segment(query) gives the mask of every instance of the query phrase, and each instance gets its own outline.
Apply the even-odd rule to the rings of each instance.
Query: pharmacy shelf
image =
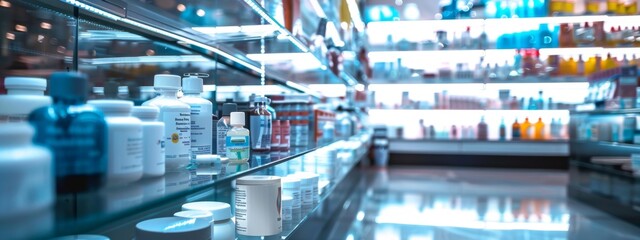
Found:
[[[207,199],[227,202],[233,206],[233,193],[232,182],[237,178],[253,174],[283,176],[301,171],[318,173],[320,177],[320,186],[323,198],[329,196],[334,185],[340,182],[344,176],[366,153],[370,144],[370,133],[366,131],[347,140],[337,141],[331,144],[293,149],[289,152],[273,152],[265,154],[257,154],[253,153],[249,162],[241,165],[227,165],[225,174],[209,168],[197,167],[174,172],[168,172],[162,177],[146,179],[124,186],[101,189],[96,192],[77,194],[59,195],[54,206],[34,214],[20,218],[13,218],[9,221],[0,223],[0,231],[7,239],[47,239],[58,236],[93,233],[106,235],[114,239],[132,239],[136,223],[146,219],[164,216],[169,216],[178,211],[183,203]],[[336,151],[336,158],[330,161],[316,153],[325,153],[332,149]],[[313,212],[316,206],[309,206],[308,213]],[[306,215],[302,215],[299,221],[303,221]]]
[[[488,141],[466,140],[413,140],[391,139],[389,149],[391,153],[406,154],[439,154],[462,155],[478,155],[501,156],[558,156],[562,157],[569,156],[569,143],[566,141]]]
[[[426,78],[418,76],[414,77],[393,79],[387,78],[373,78],[370,82],[373,84],[396,83],[408,84],[412,83],[419,84],[506,84],[529,83],[586,83],[587,81],[586,77],[576,76],[544,77],[534,77],[530,76],[522,77],[516,77],[505,79],[485,79],[463,78]]]
[[[619,115],[632,114],[636,114],[640,113],[640,108],[635,108],[631,109],[621,109],[601,110],[580,111],[572,111],[571,114],[574,115]]]
[[[570,141],[571,149],[571,155],[577,158],[584,158],[588,159],[594,156],[623,156],[628,157],[632,154],[640,152],[640,144],[632,144],[615,142],[601,141]]]

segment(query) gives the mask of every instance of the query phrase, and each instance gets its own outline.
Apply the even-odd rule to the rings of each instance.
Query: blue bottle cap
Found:
[[[50,77],[50,87],[49,92],[50,96],[54,98],[73,99],[85,100],[88,95],[88,81],[86,75],[76,72],[55,72]]]

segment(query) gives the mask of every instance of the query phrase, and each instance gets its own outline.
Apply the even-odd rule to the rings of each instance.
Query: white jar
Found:
[[[186,210],[205,211],[210,212],[213,216],[213,231],[214,235],[213,239],[218,240],[235,240],[235,225],[232,220],[231,207],[229,204],[221,202],[205,201],[200,202],[195,202],[187,203],[182,205],[182,210]]]
[[[136,233],[135,231],[136,240],[174,240],[178,239],[199,240],[211,240],[210,222],[202,219],[187,219],[179,217],[165,217],[163,218],[156,218],[143,221],[136,224]]]
[[[43,95],[47,85],[46,79],[41,78],[19,77],[7,77],[4,81],[5,87],[7,90],[7,95],[0,95],[0,122],[19,122],[26,121],[30,113],[35,109],[46,106],[51,105],[51,98]]]
[[[319,200],[318,186],[319,176],[318,174],[306,172],[301,172],[289,175],[300,179],[301,184],[302,204],[305,205],[317,203]]]
[[[157,106],[160,110],[159,120],[165,124],[164,136],[165,140],[165,165],[167,170],[174,171],[186,167],[189,163],[191,156],[191,131],[190,106],[178,100],[177,95],[180,88],[180,76],[164,74],[159,74],[154,76],[154,88],[160,95],[150,100],[143,103],[144,106]]]
[[[191,210],[184,210],[186,211],[182,211],[174,213],[174,216],[177,217],[193,219],[201,219],[209,222],[211,226],[211,239],[217,239],[214,237],[213,218],[213,214],[207,211]]]
[[[54,182],[51,153],[47,149],[37,146],[32,145],[32,138],[34,134],[34,130],[28,123],[0,123],[0,189],[2,189],[2,194],[0,194],[0,205],[4,208],[0,213],[0,220],[22,215],[26,215],[44,210],[50,206],[54,200]]]
[[[143,155],[142,143],[143,135],[142,124],[140,120],[130,115],[133,107],[133,102],[122,100],[91,100],[86,102],[104,113],[108,131],[107,138],[108,152],[107,154],[108,162],[107,185],[111,186],[120,185],[136,181],[142,177],[143,171],[143,167],[142,163]]]
[[[282,217],[283,221],[290,221],[292,220],[293,204],[293,198],[289,196],[283,196],[282,199]]]
[[[158,121],[159,109],[153,106],[139,106],[132,109],[132,116],[139,118],[142,122],[143,134],[143,141],[142,145],[143,149],[143,177],[149,177],[160,176],[164,175],[165,171],[164,127],[165,127],[163,122]]]
[[[235,204],[236,206],[236,230],[238,234],[249,236],[269,236],[282,233],[281,200],[281,178],[276,176],[267,176],[255,175],[242,177],[236,180]]]
[[[292,199],[292,208],[301,208],[301,192],[300,181],[298,178],[291,176],[287,177],[282,178],[282,192],[283,198],[286,197],[291,197]]]
[[[191,76],[182,79],[182,91],[185,95],[179,100],[189,105],[191,110],[191,149],[192,155],[208,154],[212,154],[213,144],[213,137],[212,102],[199,96],[203,91],[203,79],[197,77]]]

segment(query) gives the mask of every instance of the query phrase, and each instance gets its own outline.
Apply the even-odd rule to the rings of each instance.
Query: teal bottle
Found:
[[[29,121],[36,130],[33,143],[49,148],[53,154],[56,180],[56,190],[59,194],[91,191],[100,187],[105,183],[107,168],[107,127],[102,113],[94,108],[85,104],[88,96],[88,81],[85,75],[73,72],[59,72],[51,75],[49,92],[52,98],[52,105],[34,110],[29,117]]]

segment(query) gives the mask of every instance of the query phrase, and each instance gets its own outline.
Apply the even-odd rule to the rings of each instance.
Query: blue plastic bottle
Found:
[[[34,143],[48,148],[53,152],[56,180],[56,189],[58,193],[70,193],[87,191],[99,188],[105,183],[107,168],[106,123],[102,113],[90,106],[85,104],[88,94],[88,81],[85,75],[73,72],[57,72],[50,77],[50,87],[49,91],[53,101],[53,105],[37,109],[30,114],[29,121],[37,131],[34,137]]]

